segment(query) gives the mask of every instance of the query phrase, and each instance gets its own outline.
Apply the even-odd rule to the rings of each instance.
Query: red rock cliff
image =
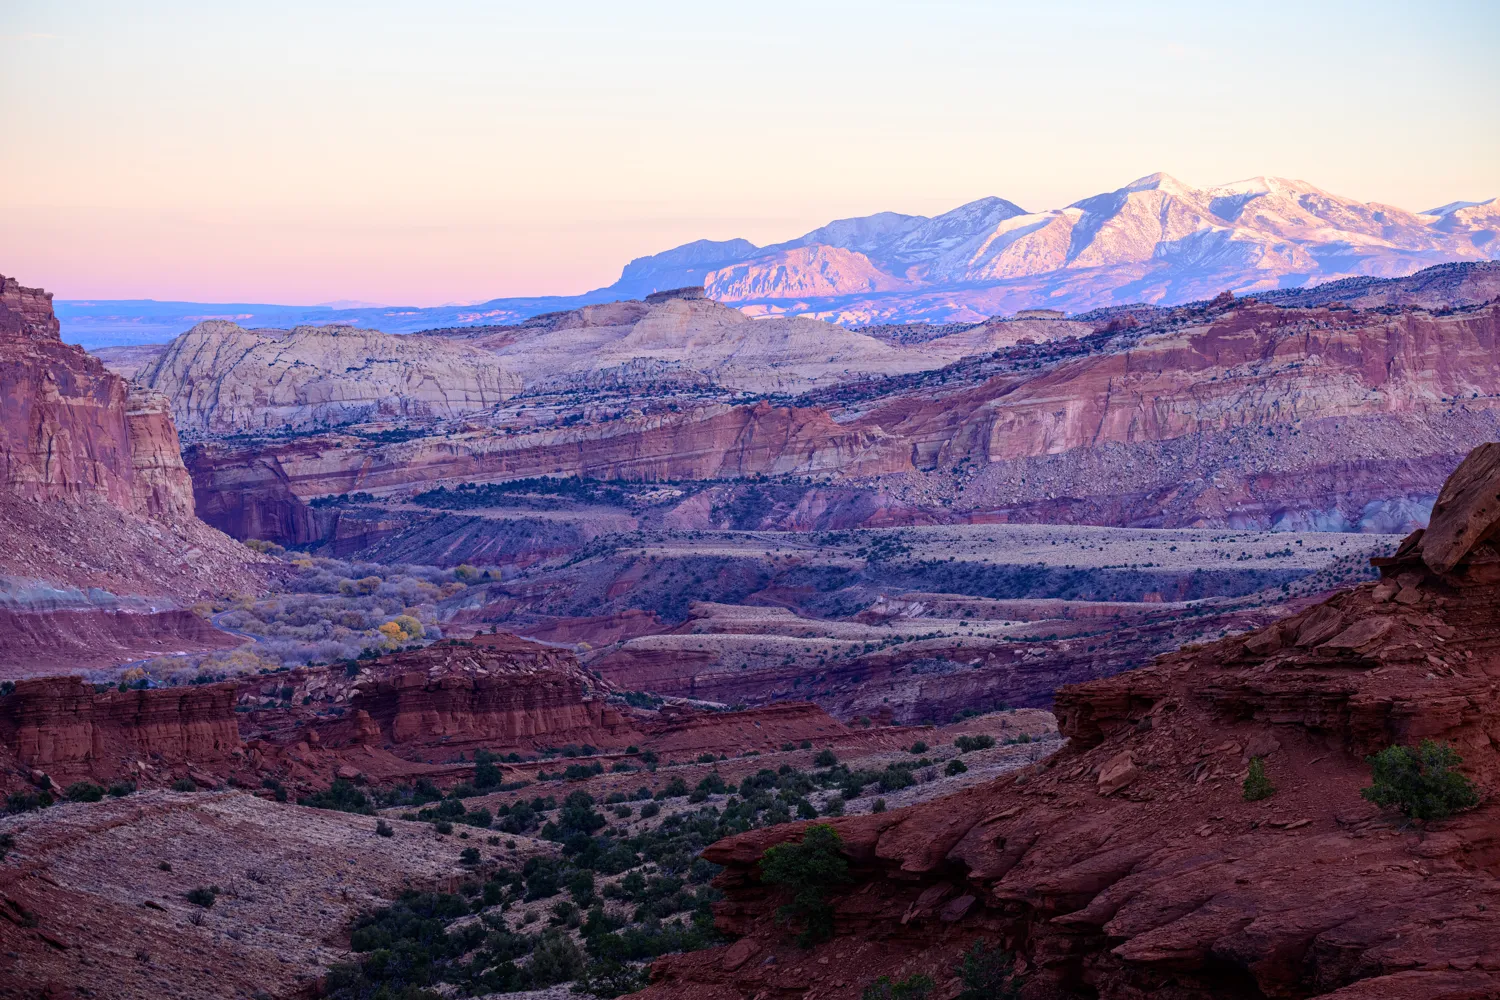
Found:
[[[442,643],[384,659],[361,674],[347,695],[353,726],[330,726],[329,745],[348,740],[389,743],[398,754],[448,742],[482,742],[490,749],[588,743],[598,746],[622,746],[639,740],[639,734],[605,699],[569,651],[526,641],[510,635],[479,635],[468,641]],[[317,699],[326,688],[316,684],[306,689]]]
[[[91,685],[76,677],[52,677],[18,681],[12,693],[0,699],[0,742],[24,766],[49,773],[55,781],[88,776],[103,780],[130,772],[134,763],[210,765],[227,759],[241,744],[234,710],[235,686],[223,684],[144,690],[94,692]]]
[[[124,381],[78,347],[62,343],[48,292],[21,287],[14,279],[0,276],[0,464],[8,492],[36,499],[101,498],[119,509],[169,519],[193,514],[192,484],[179,452],[176,432],[162,396],[131,392]]]
[[[959,955],[978,937],[1016,949],[1039,994],[1115,998],[1336,997],[1340,1000],[1500,997],[1500,606],[1500,445],[1485,445],[1467,459],[1444,487],[1427,533],[1416,532],[1382,568],[1383,577],[1256,632],[1163,657],[1151,667],[1060,690],[1055,705],[1068,746],[1017,775],[905,810],[834,820],[857,882],[834,896],[835,939],[809,952],[797,948],[774,917],[782,897],[759,882],[757,863],[767,846],[800,836],[801,824],[756,831],[715,844],[704,856],[726,866],[718,924],[741,939],[729,947],[661,960],[649,997],[718,998],[806,994],[854,1000],[877,975],[929,974],[951,997]],[[1362,799],[1371,751],[1428,737],[1454,744],[1482,796],[1481,805],[1418,832]],[[1275,794],[1247,803],[1240,787],[1252,757],[1262,758]]]

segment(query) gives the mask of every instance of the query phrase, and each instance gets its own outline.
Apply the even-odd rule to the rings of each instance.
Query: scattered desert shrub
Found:
[[[1372,785],[1361,792],[1364,798],[1384,808],[1394,808],[1409,819],[1425,823],[1477,806],[1480,796],[1471,781],[1456,769],[1463,760],[1452,746],[1424,739],[1417,748],[1394,745],[1366,759],[1372,768]]]
[[[887,976],[882,976],[865,988],[861,995],[862,1000],[927,1000],[935,984],[931,978],[923,974],[914,974],[898,981],[893,981]]]
[[[75,802],[96,802],[101,801],[105,794],[105,789],[88,781],[79,781],[69,786],[64,794],[68,801]]]
[[[342,778],[334,780],[328,789],[298,799],[299,805],[367,815],[374,814],[374,809],[368,796],[351,782]]]
[[[976,940],[956,970],[963,987],[954,1000],[1018,1000],[1023,980],[1014,970],[1014,954],[997,947],[987,948],[982,940]]]
[[[212,907],[216,901],[218,892],[214,887],[195,887],[184,894],[188,902],[204,908]]]
[[[976,735],[963,735],[956,738],[954,742],[955,747],[962,753],[991,748],[996,744],[992,736],[985,734]]]
[[[967,772],[968,768],[960,759],[954,758],[947,763],[944,772],[947,776],[955,776]]]
[[[1248,772],[1243,784],[1242,794],[1244,801],[1251,802],[1263,800],[1273,795],[1276,790],[1265,773],[1264,762],[1260,757],[1253,757],[1250,762]]]
[[[839,852],[841,838],[831,825],[814,824],[806,828],[801,842],[777,844],[766,850],[760,861],[761,880],[769,884],[781,886],[791,892],[791,901],[778,910],[778,918],[785,920],[794,920],[803,926],[798,939],[804,948],[831,937],[833,929],[833,910],[827,899],[829,890],[852,881],[848,873],[848,863]]]

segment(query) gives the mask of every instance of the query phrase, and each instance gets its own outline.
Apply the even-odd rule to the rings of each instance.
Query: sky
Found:
[[[778,242],[835,219],[886,210],[931,215],[992,194],[1034,210],[1059,207],[1159,170],[1200,186],[1264,174],[1300,178],[1344,196],[1415,209],[1500,195],[1500,3],[1468,2],[1049,3],[760,1],[754,4],[617,2],[222,3],[7,0],[0,4],[0,271],[66,298],[141,298],[310,304],[333,301],[434,305],[516,295],[576,293],[611,283],[628,260],[700,238]]]

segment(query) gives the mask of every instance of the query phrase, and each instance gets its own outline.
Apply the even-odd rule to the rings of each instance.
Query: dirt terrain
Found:
[[[466,875],[455,838],[434,836],[429,825],[390,820],[393,836],[376,836],[374,818],[276,803],[242,791],[183,793],[152,791],[97,803],[58,805],[42,812],[0,817],[0,832],[14,839],[0,873],[0,997],[30,1000],[35,996],[137,998],[312,997],[327,966],[348,956],[347,924],[356,916],[409,888],[455,887]],[[556,849],[527,837],[511,838],[514,848],[499,851],[513,860]],[[218,886],[214,904],[205,908],[184,898],[192,889]]]

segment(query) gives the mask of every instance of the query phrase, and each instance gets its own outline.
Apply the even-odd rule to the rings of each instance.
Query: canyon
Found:
[[[1141,307],[1070,320],[1020,319],[944,332],[916,348],[962,339],[958,360],[926,370],[869,378],[852,372],[836,384],[787,397],[741,399],[684,383],[644,400],[625,383],[586,394],[540,392],[456,429],[411,428],[394,440],[382,440],[380,427],[280,438],[205,440],[187,452],[200,516],[231,534],[302,546],[362,533],[357,521],[379,520],[382,537],[421,516],[406,503],[420,487],[559,476],[661,484],[685,493],[662,520],[684,528],[726,526],[714,513],[744,507],[766,487],[702,481],[764,479],[776,494],[760,519],[735,526],[798,530],[927,523],[1056,522],[1161,527],[1210,526],[1403,532],[1420,524],[1447,469],[1496,430],[1496,264],[1454,266],[1393,282],[1360,285],[1367,309],[1282,295],[1272,303],[1226,296],[1171,310]],[[353,493],[371,495],[363,512],[310,503]],[[668,299],[656,305],[619,303],[631,316],[700,301]],[[906,333],[882,328],[881,338],[897,343]],[[522,333],[484,333],[473,344]]]
[[[800,949],[773,914],[783,895],[759,876],[766,849],[804,836],[806,823],[759,830],[717,843],[704,856],[725,866],[716,920],[733,945],[658,961],[647,997],[739,998],[760,993],[855,997],[877,976],[929,975],[940,988],[956,992],[959,960],[978,937],[1014,951],[1029,995],[1178,996],[1480,997],[1500,990],[1500,886],[1495,869],[1493,789],[1497,780],[1494,607],[1497,601],[1496,444],[1471,453],[1441,491],[1430,528],[1413,533],[1394,555],[1379,560],[1381,577],[1256,631],[1167,655],[1148,667],[1059,690],[1056,711],[1067,746],[1027,769],[940,800],[876,815],[830,819],[852,879],[830,891],[834,933],[829,941]],[[1481,792],[1477,807],[1415,830],[1359,795],[1370,774],[1364,755],[1425,737],[1451,744]],[[1255,802],[1239,788],[1252,759],[1262,761],[1275,791]]]

